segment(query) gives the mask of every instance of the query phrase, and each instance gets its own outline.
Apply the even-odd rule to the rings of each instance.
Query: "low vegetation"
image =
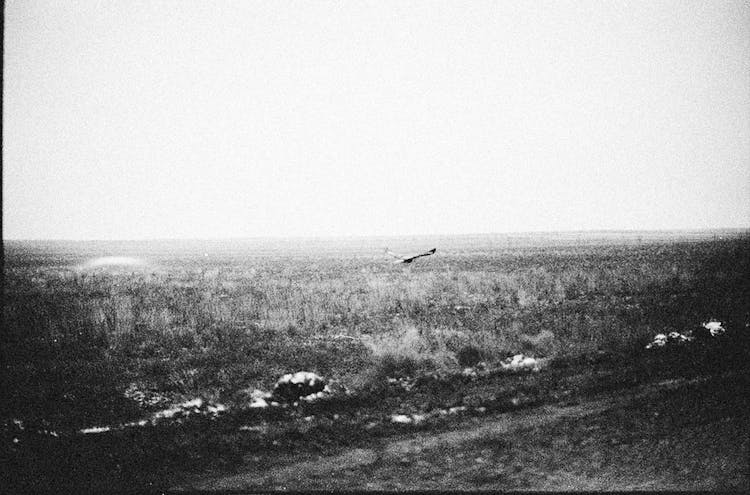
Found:
[[[729,328],[745,328],[750,310],[750,240],[741,236],[727,240],[592,244],[556,243],[545,246],[501,246],[491,249],[443,250],[410,266],[395,266],[375,255],[245,253],[242,249],[209,251],[206,255],[189,250],[158,250],[142,253],[150,262],[120,267],[85,267],[85,260],[108,253],[78,246],[50,249],[23,243],[5,244],[1,356],[4,367],[0,412],[7,423],[17,418],[60,430],[126,422],[143,416],[145,405],[127,397],[126,390],[152,391],[174,403],[197,397],[231,406],[247,402],[249,389],[269,390],[282,374],[303,370],[338,380],[354,392],[373,393],[391,378],[457,373],[481,362],[491,367],[518,353],[563,363],[583,356],[626,355],[641,351],[655,334],[687,330],[711,318],[718,318]]]

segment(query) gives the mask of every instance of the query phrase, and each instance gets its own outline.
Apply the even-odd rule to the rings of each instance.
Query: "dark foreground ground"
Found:
[[[631,355],[605,355],[556,360],[540,372],[492,373],[472,379],[464,376],[422,377],[411,390],[373,390],[370,394],[284,408],[230,411],[216,419],[190,418],[178,424],[133,428],[88,435],[59,433],[58,438],[27,430],[13,433],[20,441],[3,453],[6,492],[73,491],[77,492],[219,490],[411,490],[416,489],[647,490],[747,490],[750,486],[747,455],[750,444],[750,364],[747,337],[737,333],[730,339]],[[452,407],[466,408],[454,414],[437,415],[419,424],[393,424],[392,414],[445,410]]]
[[[750,378],[747,373],[728,373],[718,376],[688,380],[668,380],[615,393],[602,394],[576,404],[561,404],[455,422],[450,431],[441,433],[421,432],[394,436],[375,443],[367,448],[350,449],[325,455],[290,455],[260,466],[251,459],[234,474],[200,479],[180,484],[178,489],[197,490],[352,490],[736,490],[747,491],[750,487],[747,462],[749,421],[747,392]]]

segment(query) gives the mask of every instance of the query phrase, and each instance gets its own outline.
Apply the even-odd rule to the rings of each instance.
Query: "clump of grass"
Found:
[[[535,335],[523,334],[520,335],[521,345],[521,349],[523,353],[529,354],[541,357],[552,357],[556,355],[558,351],[559,345],[553,332],[545,329]]]
[[[407,321],[400,321],[393,328],[371,335],[363,335],[362,340],[370,355],[370,362],[358,373],[348,378],[353,390],[372,392],[382,390],[386,383],[386,378],[397,378],[414,377],[421,373],[431,372],[457,366],[455,354],[447,348],[444,342],[430,338],[430,331],[426,329],[421,329]]]
[[[463,347],[456,353],[456,357],[459,365],[465,367],[474,366],[483,360],[483,354],[480,349],[473,345],[470,344]]]
[[[449,327],[426,327],[420,328],[408,320],[402,320],[392,329],[375,334],[363,336],[363,341],[372,354],[374,371],[373,378],[385,376],[410,376],[419,371],[438,371],[455,370],[461,367],[473,366],[482,361],[491,362],[498,362],[517,349],[518,336],[512,338],[506,330],[473,329]]]
[[[453,354],[444,346],[430,341],[426,334],[430,331],[422,331],[414,325],[407,322],[401,322],[391,330],[373,335],[363,335],[363,342],[372,354],[378,366],[384,370],[396,373],[401,366],[405,372],[413,372],[420,368],[429,368],[439,366],[447,366],[455,360]]]

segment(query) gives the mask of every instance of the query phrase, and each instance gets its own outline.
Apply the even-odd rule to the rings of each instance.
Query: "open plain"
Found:
[[[0,460],[7,490],[137,491],[175,489],[748,489],[748,382],[750,378],[750,239],[746,230],[683,232],[614,232],[442,237],[129,242],[4,242]],[[280,376],[301,371],[315,372],[330,384],[324,397],[273,404],[269,395]],[[708,321],[720,321],[725,334],[646,350],[656,334],[699,332]],[[383,248],[406,254],[436,248],[436,253],[407,265],[393,265]],[[521,354],[534,366],[512,369],[508,360]]]

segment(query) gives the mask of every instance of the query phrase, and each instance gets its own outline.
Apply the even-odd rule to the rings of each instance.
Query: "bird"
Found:
[[[416,259],[420,257],[428,256],[434,254],[436,251],[436,247],[424,253],[416,255],[410,257],[406,257],[400,256],[392,252],[387,248],[385,248],[385,253],[397,259],[393,262],[394,264],[401,263],[410,263]]]

